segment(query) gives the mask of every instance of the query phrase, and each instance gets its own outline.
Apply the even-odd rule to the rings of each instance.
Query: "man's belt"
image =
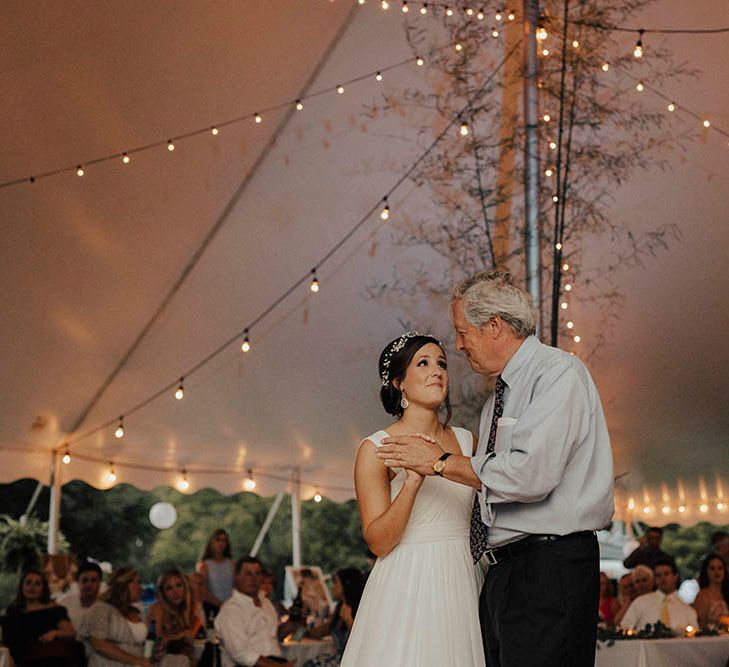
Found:
[[[513,542],[491,549],[487,549],[484,555],[487,563],[491,566],[495,565],[500,562],[519,556],[542,544],[580,535],[585,535],[594,534],[590,531],[581,531],[562,536],[546,534],[533,534]]]

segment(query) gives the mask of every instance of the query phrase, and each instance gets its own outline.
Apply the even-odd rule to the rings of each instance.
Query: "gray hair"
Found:
[[[493,316],[498,316],[509,325],[517,336],[526,337],[535,333],[536,329],[537,313],[530,295],[512,283],[509,273],[502,271],[485,271],[464,280],[455,287],[452,295],[454,300],[462,300],[465,317],[469,324],[479,328],[485,325]]]

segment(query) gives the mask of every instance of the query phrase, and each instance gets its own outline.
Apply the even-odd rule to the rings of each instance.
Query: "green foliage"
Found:
[[[8,515],[0,515],[0,552],[3,558],[3,566],[6,571],[17,572],[33,567],[39,567],[41,556],[46,550],[48,535],[48,523],[33,516],[23,519],[14,519]],[[62,550],[68,549],[68,541],[60,534],[59,539],[59,545]]]
[[[676,524],[671,524],[665,527],[661,547],[664,551],[674,557],[682,577],[695,577],[698,573],[702,561],[705,555],[710,551],[712,534],[718,530],[729,531],[729,526],[718,526],[705,521],[694,526],[688,527],[683,527]]]

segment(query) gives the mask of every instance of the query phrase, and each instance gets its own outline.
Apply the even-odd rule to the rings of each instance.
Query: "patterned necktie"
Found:
[[[478,562],[487,549],[488,530],[482,519],[478,492],[474,498],[470,531],[470,549],[475,563]],[[494,451],[495,445],[498,420],[502,416],[504,407],[504,392],[506,385],[500,375],[496,379],[494,410],[487,443],[486,453],[488,454]]]
[[[669,603],[668,596],[664,596],[662,603],[659,621],[665,626],[671,628],[671,621],[669,609]]]

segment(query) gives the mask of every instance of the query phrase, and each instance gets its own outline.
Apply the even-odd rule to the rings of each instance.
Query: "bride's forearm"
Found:
[[[400,491],[385,512],[371,522],[364,531],[364,538],[372,552],[378,556],[383,556],[390,552],[399,542],[408,523],[414,502],[422,482],[418,482],[408,477]]]

